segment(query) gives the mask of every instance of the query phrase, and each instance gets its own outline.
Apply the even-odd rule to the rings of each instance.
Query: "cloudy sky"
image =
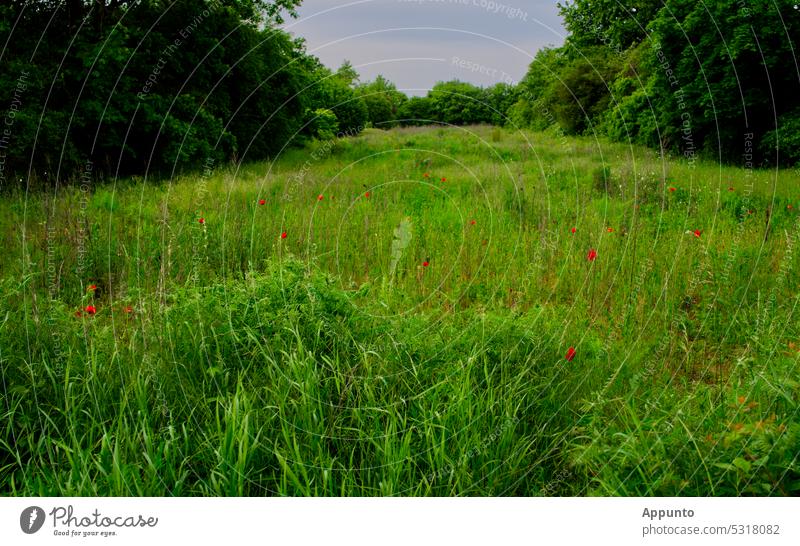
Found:
[[[308,50],[331,68],[337,68],[344,59],[349,59],[361,76],[361,81],[370,80],[382,73],[408,94],[422,95],[439,80],[458,79],[485,86],[503,81],[515,83],[523,76],[536,51],[545,45],[562,45],[564,35],[555,0],[304,0],[299,12],[300,17],[284,24],[288,31],[307,40]]]

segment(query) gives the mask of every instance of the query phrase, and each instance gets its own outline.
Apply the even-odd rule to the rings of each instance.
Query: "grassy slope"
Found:
[[[0,200],[0,232],[6,255],[0,263],[0,363],[2,367],[0,457],[0,491],[14,494],[181,495],[342,494],[532,495],[633,494],[796,494],[800,487],[798,385],[798,253],[800,181],[797,171],[763,172],[659,158],[648,150],[586,140],[475,127],[378,131],[289,153],[277,161],[159,183],[135,181],[35,195],[11,195]],[[95,316],[74,316],[90,302],[98,308]],[[392,244],[401,223],[411,240]],[[569,345],[578,350],[572,363],[563,359]],[[585,258],[590,247],[599,253],[594,263]]]

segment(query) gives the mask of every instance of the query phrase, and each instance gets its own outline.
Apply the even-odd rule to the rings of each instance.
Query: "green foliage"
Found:
[[[589,129],[594,129],[594,125],[599,121],[608,108],[611,100],[610,83],[619,70],[618,58],[601,48],[596,48],[585,52],[560,70],[558,82],[553,82],[543,96],[544,103],[549,106],[562,129],[569,134],[580,134]]]
[[[543,48],[538,51],[525,76],[519,83],[518,88],[519,100],[510,108],[510,117],[515,126],[543,130],[555,123],[555,118],[548,105],[551,90],[558,84],[558,74],[569,62],[562,48]]]
[[[614,0],[572,0],[563,4],[558,4],[565,26],[570,34],[567,42],[580,49],[587,47],[602,46],[611,50],[620,51],[640,42],[645,38],[647,26],[665,4],[660,0],[640,0],[633,3]]]
[[[539,51],[520,87],[520,100],[511,110],[515,125],[542,129],[556,122],[566,133],[582,133],[590,127],[615,139],[636,142],[693,158],[702,156],[751,165],[774,164],[777,134],[787,145],[787,153],[776,156],[786,166],[798,161],[792,136],[800,105],[800,80],[796,70],[786,70],[784,64],[794,57],[800,14],[791,1],[770,2],[766,0],[745,4],[732,0],[707,5],[689,0],[647,1],[629,5],[610,0],[576,0],[559,6],[570,34],[563,48]]]
[[[339,130],[339,124],[335,113],[329,109],[319,108],[313,112],[313,117],[309,127],[309,131],[314,137],[323,140],[333,139],[337,134]]]
[[[436,115],[432,107],[432,103],[425,97],[411,97],[408,101],[404,102],[399,108],[398,113],[398,120],[400,124],[407,126],[412,126],[427,125],[434,121]]]
[[[784,164],[800,164],[800,108],[784,114],[777,120],[777,128],[769,131],[764,136],[760,142],[761,149],[760,150],[762,156],[772,162],[778,162]],[[779,159],[777,161],[773,160],[776,155]]]
[[[431,104],[430,109],[435,113],[437,121],[446,124],[460,125],[481,123],[490,120],[492,116],[484,90],[471,84],[455,80],[448,82],[439,82],[432,88],[427,97]]]
[[[398,118],[400,110],[407,99],[406,95],[398,91],[395,85],[379,75],[375,80],[358,86],[357,93],[364,101],[367,107],[369,121],[373,127],[386,128],[393,126]]]
[[[295,41],[275,26],[285,12],[291,15],[299,0],[264,1],[260,0],[232,1],[185,0],[165,8],[161,2],[101,2],[102,9],[85,2],[70,2],[66,8],[52,2],[11,3],[0,7],[1,20],[15,23],[0,26],[0,39],[9,46],[3,52],[4,69],[0,75],[0,101],[18,108],[8,141],[4,183],[13,175],[26,175],[30,166],[36,179],[65,181],[79,176],[91,160],[93,175],[145,173],[156,176],[184,170],[198,170],[207,162],[264,159],[293,144],[309,114],[322,107],[336,112],[340,129],[356,132],[366,124],[366,107],[355,96],[347,80],[355,73],[343,68],[322,94],[309,93],[310,82],[324,77],[318,61],[305,52],[302,41]],[[54,13],[60,24],[50,25]]]

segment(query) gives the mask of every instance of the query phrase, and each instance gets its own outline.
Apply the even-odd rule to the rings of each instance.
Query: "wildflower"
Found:
[[[94,284],[93,284],[89,286],[87,290],[90,291],[95,291],[97,288],[98,287]]]
[[[442,177],[441,180],[441,182],[446,182],[446,178],[444,177]]]
[[[587,255],[587,260],[589,261],[593,261],[595,260],[597,256],[597,252],[594,248],[590,249]]]
[[[607,229],[607,233],[608,232],[610,233],[614,231],[612,227],[608,227]]]
[[[427,179],[431,176],[427,172],[423,174],[423,176],[426,180]]]
[[[424,267],[428,267],[429,265],[429,261],[425,260],[427,261],[423,261],[422,266]]]
[[[746,400],[746,397],[744,396],[739,396],[737,399],[738,403],[740,404],[744,404]]]
[[[790,204],[788,205],[787,206],[787,210],[792,210],[793,208],[794,207]]]
[[[83,316],[82,311],[78,310],[75,312],[75,316],[80,318],[81,317]]]
[[[696,238],[699,238],[701,235],[701,231],[699,230],[694,230],[693,233]]]
[[[197,221],[201,224],[204,224],[205,223],[205,219],[202,217]]]
[[[576,228],[574,227],[572,228],[571,229],[571,233],[574,234],[576,233]]]
[[[571,362],[574,358],[576,353],[576,351],[573,347],[569,347],[565,357],[567,361]]]
[[[317,201],[322,201],[324,197],[323,196],[322,194],[319,194],[317,198],[319,200]]]
[[[476,225],[476,220],[474,219],[473,218],[470,222],[471,225]]]
[[[281,239],[286,239],[287,237],[287,232],[285,231],[281,233]]]
[[[735,187],[732,186],[728,187],[728,191],[731,192],[735,191],[734,190],[734,188]]]
[[[674,187],[669,187],[669,191],[671,192],[675,192],[676,190],[676,188]]]
[[[371,194],[368,190],[367,193],[366,191],[364,195],[365,197],[365,198],[369,199],[371,195]]]
[[[264,206],[266,202],[265,199],[260,199],[258,202],[258,204]]]
[[[127,306],[123,309],[125,313],[129,314],[133,312],[133,308],[131,306]]]
[[[95,306],[91,305],[87,305],[85,308],[85,312],[89,314],[89,315],[93,315],[96,313],[96,309]]]

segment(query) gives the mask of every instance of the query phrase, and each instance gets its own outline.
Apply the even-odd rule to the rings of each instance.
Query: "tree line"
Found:
[[[793,0],[719,0],[711,3],[692,0],[640,0],[625,3],[614,0],[574,0],[559,7],[569,34],[563,47],[540,49],[518,88],[522,97],[507,114],[514,125],[542,129],[556,125],[569,134],[601,134],[617,140],[643,144],[692,159],[703,156],[741,165],[791,165],[800,161],[800,72],[796,55],[800,24],[800,10]]]
[[[0,6],[0,64],[0,102],[4,107],[0,141],[0,186],[13,186],[31,178],[47,181],[64,180],[90,169],[93,175],[170,174],[211,162],[258,160],[273,157],[289,146],[359,131],[365,127],[387,128],[399,125],[488,123],[541,130],[555,128],[568,134],[599,134],[693,157],[703,154],[734,163],[749,155],[754,164],[793,164],[800,161],[800,73],[795,55],[800,12],[787,0],[722,0],[712,4],[683,0],[640,0],[629,5],[613,0],[576,0],[559,6],[569,34],[563,46],[540,49],[519,85],[500,83],[485,89],[462,81],[439,82],[423,97],[408,97],[383,76],[362,83],[349,61],[333,71],[307,52],[303,41],[281,30],[282,17],[291,16],[301,0],[26,0],[12,0]]]

